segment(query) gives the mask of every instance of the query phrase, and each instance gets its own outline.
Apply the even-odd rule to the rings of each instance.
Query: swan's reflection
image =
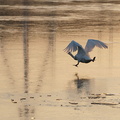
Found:
[[[74,83],[76,87],[78,92],[80,93],[89,94],[91,93],[91,83],[92,79],[88,78],[80,78],[78,74],[79,73],[75,73],[75,75],[76,79],[74,79]]]

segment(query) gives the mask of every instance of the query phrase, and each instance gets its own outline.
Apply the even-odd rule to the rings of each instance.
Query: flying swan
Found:
[[[73,65],[77,67],[81,61],[83,63],[88,63],[92,61],[93,62],[94,62],[96,57],[95,56],[92,60],[91,57],[90,59],[89,52],[91,52],[95,46],[101,48],[108,48],[108,46],[104,43],[98,40],[90,39],[89,38],[86,44],[85,49],[78,43],[73,40],[72,40],[64,50],[64,51],[70,55],[73,59],[78,61],[79,62],[75,65]],[[75,56],[70,52],[74,52],[77,51],[78,50],[77,54]]]

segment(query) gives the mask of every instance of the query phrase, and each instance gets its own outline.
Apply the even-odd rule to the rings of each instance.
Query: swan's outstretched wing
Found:
[[[71,41],[69,45],[63,50],[68,53],[70,52],[74,52],[78,50],[78,54],[85,54],[86,53],[82,46],[78,43],[73,40],[74,41]]]
[[[99,47],[100,48],[108,48],[108,46],[104,43],[98,40],[90,39],[89,38],[85,47],[85,49],[86,53],[91,52],[95,46]]]

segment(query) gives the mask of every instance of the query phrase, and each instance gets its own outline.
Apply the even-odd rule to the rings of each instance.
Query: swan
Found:
[[[86,44],[85,48],[81,47],[83,46],[81,45],[75,41],[73,39],[64,50],[64,51],[70,55],[73,59],[78,61],[79,62],[75,65],[74,66],[78,67],[78,66],[80,62],[84,63],[88,63],[92,61],[93,62],[94,62],[96,58],[95,56],[92,60],[91,57],[90,59],[89,52],[91,52],[95,46],[101,48],[108,48],[108,47],[104,42],[97,40],[92,39],[88,39],[87,43]],[[76,55],[75,56],[70,52],[76,52],[74,51],[78,51]]]

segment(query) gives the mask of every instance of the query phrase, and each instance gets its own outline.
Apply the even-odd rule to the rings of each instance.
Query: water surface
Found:
[[[120,43],[119,39],[120,25],[120,1],[105,0],[104,2],[101,0],[50,0],[25,0],[27,1],[19,0],[20,1],[12,0],[8,1],[2,0],[0,7],[0,79],[0,104],[1,108],[0,113],[0,118],[7,120],[24,120],[37,119],[48,120],[52,119],[59,120],[71,120],[75,119],[90,120],[96,120],[107,119],[112,120],[114,119],[119,120],[120,118],[119,114],[120,102],[120,64],[119,60],[120,58],[119,49]],[[62,50],[69,44],[72,39],[84,46],[89,38],[100,40],[108,44],[109,49],[103,49],[95,48],[93,52],[89,55],[92,57],[96,56],[96,60],[94,63],[84,64],[80,63],[79,68],[72,66],[78,62],[75,61]]]

